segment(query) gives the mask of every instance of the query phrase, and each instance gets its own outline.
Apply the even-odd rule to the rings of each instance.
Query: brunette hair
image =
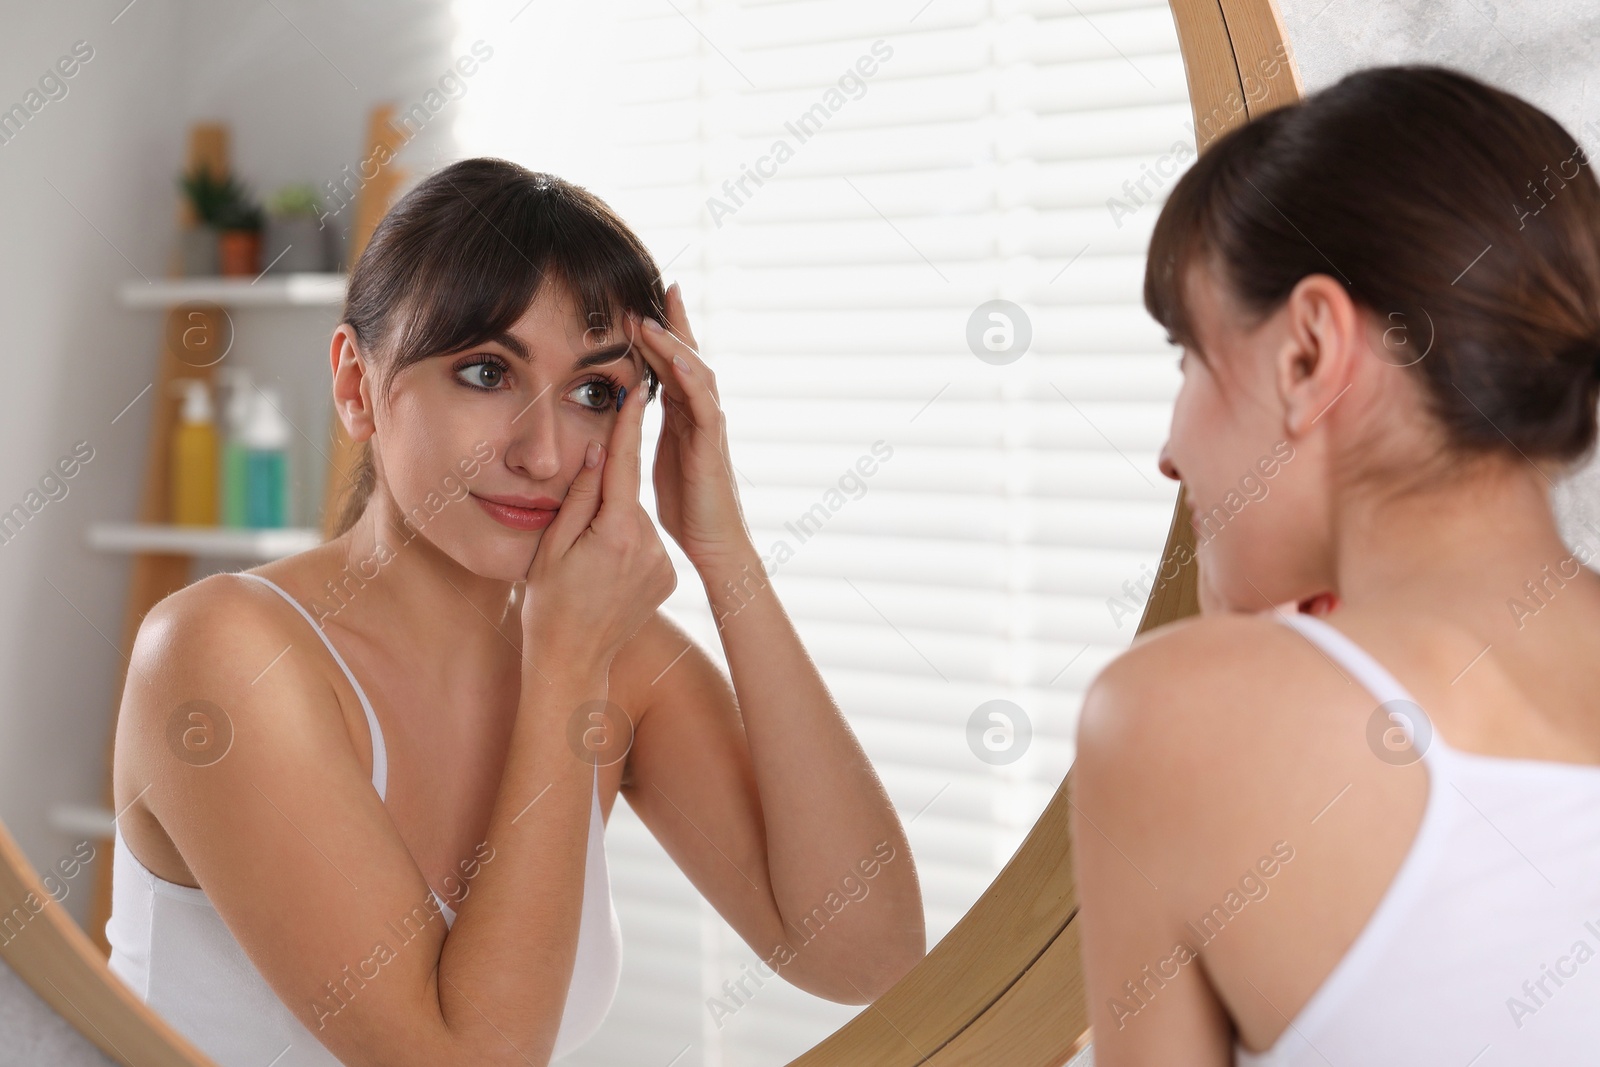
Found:
[[[1462,73],[1429,64],[1365,68],[1306,98],[1228,131],[1177,181],[1154,226],[1144,280],[1144,306],[1173,339],[1202,358],[1182,295],[1185,265],[1199,255],[1256,323],[1282,305],[1300,278],[1323,273],[1340,281],[1354,302],[1396,333],[1395,350],[1424,381],[1429,408],[1443,428],[1446,453],[1468,456],[1501,451],[1571,462],[1586,457],[1594,445],[1600,388],[1600,188],[1575,137],[1540,108]]]
[[[507,160],[483,157],[458,161],[425,178],[386,213],[352,269],[342,319],[352,327],[365,358],[379,367],[381,394],[386,398],[398,370],[435,356],[453,354],[509,330],[534,301],[547,281],[562,286],[573,296],[589,330],[611,330],[619,310],[631,310],[665,323],[665,293],[657,266],[644,244],[608,205],[588,191],[551,174],[534,172]],[[369,442],[363,441],[334,535],[350,530],[364,510],[377,480]],[[652,369],[646,366],[647,400],[654,398],[659,383]]]

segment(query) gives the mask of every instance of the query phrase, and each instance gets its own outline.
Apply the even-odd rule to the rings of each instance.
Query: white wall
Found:
[[[107,0],[91,4],[11,4],[0,41],[0,108],[17,101],[76,40],[88,41],[94,55],[0,152],[0,359],[0,512],[17,503],[76,441],[89,440],[95,455],[10,543],[0,544],[0,816],[37,869],[69,854],[77,839],[49,827],[46,813],[55,804],[101,802],[129,570],[127,557],[90,551],[83,538],[89,522],[132,519],[139,501],[152,406],[150,392],[117,417],[153,379],[162,323],[160,312],[120,309],[112,295],[123,281],[165,274],[175,239],[176,187],[191,122],[217,119],[231,124],[233,169],[263,195],[290,180],[322,185],[362,159],[368,109],[382,99],[408,104],[420,98],[451,62],[454,25],[447,4],[433,0],[274,0],[136,0]],[[304,519],[319,500],[321,460],[331,421],[325,351],[336,308],[311,313],[264,311],[238,315],[238,345],[227,359],[282,379],[296,427],[295,456]],[[447,110],[406,146],[400,158],[413,181],[438,164],[451,140]],[[80,874],[64,903],[82,922],[91,879]]]
[[[181,72],[174,62],[178,8],[168,0],[142,0],[137,11],[112,22],[122,5],[26,5],[8,2],[0,44],[0,108],[19,102],[52,63],[82,39],[94,54],[66,84],[66,96],[47,102],[0,151],[0,345],[0,510],[19,502],[45,471],[80,440],[92,442],[95,457],[68,484],[68,495],[47,505],[0,553],[0,817],[38,868],[68,854],[75,841],[46,827],[44,813],[55,801],[99,801],[117,653],[101,635],[116,640],[126,582],[124,562],[89,553],[82,544],[82,526],[97,514],[132,514],[148,407],[138,404],[112,426],[111,421],[146,383],[155,348],[147,337],[136,349],[126,344],[139,319],[110,305],[111,287],[138,269],[155,270],[171,221],[165,161],[178,157],[182,125]],[[74,1067],[109,1063],[6,968],[0,969],[0,1066],[51,1063]],[[81,874],[65,902],[81,918],[90,882]]]
[[[90,553],[83,545],[83,528],[93,517],[134,514],[149,410],[148,398],[111,422],[150,380],[156,338],[146,320],[111,304],[112,287],[140,271],[159,273],[173,219],[170,161],[179,158],[185,112],[175,39],[179,8],[169,0],[143,0],[112,25],[120,5],[29,5],[26,17],[14,11],[0,40],[0,107],[18,103],[54,61],[82,39],[94,53],[69,82],[66,97],[48,102],[0,152],[0,280],[0,511],[18,502],[77,440],[90,441],[95,455],[68,484],[67,497],[48,503],[10,543],[0,544],[0,676],[6,680],[0,722],[0,816],[38,868],[68,854],[75,841],[45,827],[45,809],[61,800],[100,801],[127,570],[123,560]],[[88,899],[88,877],[83,875],[66,901],[70,909]]]

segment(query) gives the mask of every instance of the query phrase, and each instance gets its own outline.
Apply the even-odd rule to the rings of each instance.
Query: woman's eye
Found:
[[[468,379],[462,379],[468,384],[481,389],[492,390],[497,388],[503,379],[503,368],[493,361],[484,360],[459,367],[456,372],[457,376],[468,375]]]
[[[609,382],[602,380],[591,380],[581,384],[573,391],[582,405],[597,411],[605,411],[615,406],[615,389]]]

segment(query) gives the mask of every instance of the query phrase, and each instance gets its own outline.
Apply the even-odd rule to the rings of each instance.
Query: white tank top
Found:
[[[112,912],[104,930],[111,948],[109,969],[168,1022],[222,1067],[335,1067],[340,1063],[278,998],[237,942],[202,890],[162,880],[142,865],[124,842],[119,828],[114,837]],[[604,822],[599,797],[597,764],[591,806],[584,889],[575,964],[553,1053],[556,1059],[579,1047],[599,1029],[614,999],[621,973],[621,932],[611,892],[604,842]],[[386,747],[373,707],[347,665],[309,613],[279,586],[258,574],[240,573],[273,588],[311,624],[360,698],[371,733],[374,787],[382,800],[386,790]],[[447,925],[453,924],[455,912],[433,892]],[[350,969],[351,982],[360,983],[359,966]],[[330,993],[326,1007],[336,1009],[341,1005]]]
[[[1436,1064],[1458,1067],[1600,1063],[1600,766],[1481,755],[1452,748],[1414,711],[1415,731],[1405,715],[1395,718],[1428,770],[1429,790],[1423,817],[1407,855],[1367,923],[1348,950],[1270,1050],[1255,1055],[1235,1044],[1235,1063],[1241,1067],[1395,1067]],[[1380,703],[1414,700],[1389,672],[1335,627],[1312,615],[1280,616],[1325,652]]]

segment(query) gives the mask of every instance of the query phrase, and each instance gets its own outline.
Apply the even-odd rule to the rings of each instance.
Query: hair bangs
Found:
[[[619,326],[622,313],[630,311],[665,322],[665,293],[658,268],[648,250],[606,204],[585,190],[545,174],[523,171],[518,174],[499,173],[494,185],[470,181],[467,175],[433,184],[425,223],[394,231],[394,262],[409,264],[394,284],[389,336],[374,339],[389,349],[384,391],[402,368],[429,358],[456,353],[505,334],[553,284],[572,304],[568,340],[575,353],[592,346]],[[654,399],[660,382],[646,365],[647,397]]]

